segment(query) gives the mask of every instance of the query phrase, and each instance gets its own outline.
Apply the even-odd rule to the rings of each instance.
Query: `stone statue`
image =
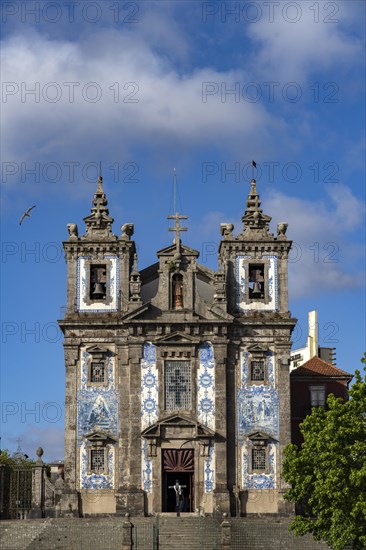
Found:
[[[72,238],[78,238],[78,229],[77,224],[72,223],[68,223],[67,226],[69,232],[69,236]]]
[[[283,239],[285,238],[288,225],[288,223],[286,222],[282,222],[277,224],[277,232],[278,238],[282,238]]]
[[[230,237],[233,231],[234,227],[234,225],[230,223],[221,223],[220,226],[220,232],[221,234],[224,238],[229,237]]]
[[[181,309],[183,306],[183,281],[181,276],[174,276],[173,279],[173,305],[174,309]]]
[[[181,485],[179,484],[179,480],[176,480],[174,486],[170,486],[167,488],[172,489],[176,490],[175,491],[176,497],[176,510],[177,516],[180,516],[180,512],[183,511],[184,507],[184,497],[183,488],[184,488],[188,487],[185,485]]]
[[[134,224],[130,223],[124,223],[126,224],[122,225],[121,230],[122,231],[121,238],[128,240],[131,238],[134,233]]]

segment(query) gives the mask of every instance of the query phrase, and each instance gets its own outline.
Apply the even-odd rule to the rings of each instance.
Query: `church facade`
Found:
[[[276,237],[269,232],[270,217],[263,213],[254,179],[247,199],[242,231],[235,235],[232,223],[222,223],[217,272],[198,263],[199,252],[181,243],[182,216],[174,214],[174,244],[157,252],[158,263],[139,271],[132,223],[123,224],[121,236],[114,235],[102,181],[99,177],[90,215],[85,218],[86,232],[79,237],[76,224],[68,224],[69,237],[64,246],[67,263],[67,306],[65,316],[59,323],[64,335],[66,379],[65,458],[65,488],[61,502],[61,513],[65,515],[112,514],[154,514],[176,512],[175,486],[177,479],[182,489],[182,512],[213,515],[286,514],[291,510],[283,499],[284,485],[281,475],[283,448],[290,440],[290,379],[289,374],[291,334],[296,322],[288,310],[287,262],[291,243],[286,237],[287,223],[278,223]]]

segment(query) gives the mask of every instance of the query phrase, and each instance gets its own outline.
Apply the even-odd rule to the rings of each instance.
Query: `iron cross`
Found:
[[[181,227],[180,224],[180,220],[188,219],[188,217],[187,216],[179,215],[179,213],[174,214],[176,215],[171,215],[166,218],[169,219],[174,219],[175,223],[174,227],[169,227],[169,231],[174,231],[175,233],[174,243],[175,243],[177,247],[179,247],[180,241],[180,232],[182,231],[186,231],[189,229],[186,227]]]

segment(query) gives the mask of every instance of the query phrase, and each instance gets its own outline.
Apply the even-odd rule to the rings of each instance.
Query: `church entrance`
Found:
[[[180,487],[181,496],[179,498],[181,512],[190,512],[194,511],[194,449],[163,449],[163,479],[162,512],[177,512],[176,503],[176,491],[174,488],[177,480]]]

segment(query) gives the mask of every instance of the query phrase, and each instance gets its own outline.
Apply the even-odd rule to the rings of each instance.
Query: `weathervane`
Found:
[[[253,159],[252,162],[252,180],[256,179],[254,177],[254,170],[257,166],[257,164]]]

